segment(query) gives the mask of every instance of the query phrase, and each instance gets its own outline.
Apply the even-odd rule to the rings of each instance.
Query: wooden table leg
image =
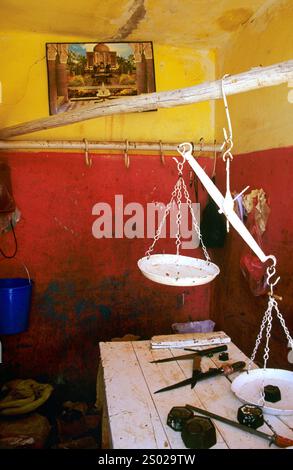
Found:
[[[97,381],[96,394],[96,405],[97,409],[101,412],[101,434],[102,432],[101,441],[101,449],[109,449],[112,447],[111,443],[111,439],[109,427],[109,421],[107,405],[105,392],[105,388],[103,372],[103,368],[100,362],[98,369]]]

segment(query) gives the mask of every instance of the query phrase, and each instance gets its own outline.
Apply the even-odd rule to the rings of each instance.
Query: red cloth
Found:
[[[248,282],[251,292],[256,296],[264,295],[268,290],[268,286],[266,280],[266,268],[264,264],[260,260],[252,251],[248,246],[244,250],[240,259],[240,267],[242,272],[244,276]],[[258,225],[256,221],[256,210],[255,206],[248,216],[247,223],[247,227],[250,232],[261,248],[262,244],[262,239],[260,231]]]

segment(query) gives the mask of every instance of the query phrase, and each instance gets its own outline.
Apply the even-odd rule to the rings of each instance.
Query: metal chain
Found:
[[[231,152],[234,145],[233,140],[233,134],[231,121],[229,109],[227,100],[224,88],[224,79],[229,75],[224,75],[221,82],[222,94],[228,126],[229,135],[228,137],[227,129],[223,128],[224,137],[224,141],[222,145],[223,154],[222,156],[223,160],[226,164],[226,193],[220,214],[222,211],[226,217],[226,229],[229,233],[230,225],[227,215],[230,211],[233,211],[234,203],[230,190],[230,163],[233,159],[233,156]]]
[[[163,217],[159,226],[157,230],[153,241],[151,245],[148,249],[145,254],[148,258],[150,257],[156,243],[160,237],[162,229],[165,223],[167,217],[170,212],[171,208],[174,203],[177,191],[177,182],[172,193],[172,196],[170,201],[166,207]]]
[[[261,340],[264,328],[267,322],[266,337],[266,343],[264,355],[264,370],[266,366],[269,355],[269,345],[270,333],[272,325],[272,313],[273,309],[277,303],[273,296],[273,289],[275,285],[279,282],[280,277],[277,278],[275,282],[270,281],[273,276],[275,275],[276,271],[276,259],[274,256],[270,256],[273,262],[272,266],[268,266],[266,271],[267,277],[267,283],[270,287],[268,306],[262,321],[259,333],[257,337],[255,347],[252,354],[248,367],[248,371],[249,371],[254,360]]]
[[[224,127],[223,129],[224,137],[224,141],[222,145],[222,151],[225,147],[225,150],[222,157],[224,162],[226,162],[227,156],[229,160],[233,160],[233,156],[231,152],[232,149],[234,145],[233,140],[233,135],[232,126],[228,104],[224,87],[224,79],[230,75],[226,74],[222,77],[221,84],[222,94],[225,110],[228,125],[229,137],[227,131]]]
[[[177,200],[177,206],[178,208],[176,218],[177,229],[176,236],[176,253],[178,257],[179,255],[180,247],[182,243],[181,240],[181,232],[180,230],[182,217],[181,208],[181,204],[182,194],[181,190],[182,184],[182,175],[180,175],[178,181]]]
[[[286,336],[291,349],[293,349],[293,340],[285,323],[285,321],[280,311],[279,310],[277,301],[274,299],[271,301],[274,303],[274,307],[277,313],[277,316],[282,326]]]
[[[267,309],[262,320],[262,321],[259,333],[256,340],[255,346],[248,365],[248,370],[249,372],[255,359],[258,348],[262,339],[263,331],[265,327],[267,322],[272,321],[270,320],[272,313],[272,305],[269,300],[268,308]]]
[[[203,241],[199,226],[194,213],[192,206],[192,202],[189,195],[185,182],[184,182],[182,173],[183,171],[184,162],[180,162],[176,159],[175,159],[177,163],[178,179],[174,187],[171,197],[171,199],[166,208],[163,217],[159,226],[156,232],[152,243],[146,252],[144,256],[150,257],[156,243],[160,237],[162,229],[167,217],[171,210],[172,205],[175,204],[176,200],[178,211],[177,209],[176,220],[177,227],[176,238],[176,254],[179,255],[180,247],[182,243],[181,238],[181,226],[182,214],[181,210],[182,198],[182,188],[184,193],[185,198],[192,217],[193,226],[196,232],[200,242],[207,262],[211,262],[211,260]]]
[[[181,186],[182,174],[184,162],[180,162],[176,159],[177,163],[178,179],[176,183],[172,192],[170,201],[166,207],[163,217],[159,226],[157,230],[153,241],[149,248],[145,253],[145,256],[150,257],[156,243],[160,237],[162,229],[165,223],[167,217],[170,212],[172,205],[176,202],[180,201],[180,207],[181,205]],[[178,221],[178,214],[177,212],[176,222],[178,226],[176,237],[177,255],[181,244],[180,235],[180,231],[181,213]]]
[[[263,331],[267,323],[266,334],[266,342],[264,356],[263,355],[264,361],[264,365],[263,369],[266,370],[267,361],[269,357],[269,341],[271,336],[272,320],[272,313],[273,305],[271,297],[269,299],[268,307],[263,318],[261,326],[256,342],[255,347],[249,362],[248,367],[248,372],[250,371],[252,364],[254,360],[263,335]],[[263,406],[265,401],[264,382],[264,376],[263,374],[262,384],[260,388],[260,396],[258,402],[258,406]]]
[[[183,188],[184,192],[184,195],[190,211],[192,218],[193,225],[199,239],[207,262],[211,262],[211,260],[207,250],[204,244],[200,230],[200,228],[196,219],[192,206],[192,202],[189,196],[189,194],[186,185],[184,181],[182,181]]]
[[[272,322],[273,318],[272,317],[273,303],[270,298],[269,300],[268,309],[267,323],[266,334],[266,341],[264,350],[264,354],[263,358],[264,360],[264,364],[263,368],[266,369],[267,363],[269,356],[269,351],[270,351],[269,347],[269,343],[271,335]]]

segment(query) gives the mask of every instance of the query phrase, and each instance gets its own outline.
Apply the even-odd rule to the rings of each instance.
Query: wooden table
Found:
[[[231,381],[235,378],[236,374],[230,377],[218,376],[198,382],[193,390],[188,386],[157,394],[153,394],[158,389],[191,377],[192,360],[176,361],[160,364],[149,364],[153,360],[187,353],[181,349],[172,349],[150,350],[150,341],[137,341],[135,342],[110,342],[100,343],[101,361],[98,374],[97,395],[97,405],[103,408],[103,429],[102,444],[103,448],[126,449],[185,449],[184,443],[181,438],[181,433],[173,431],[166,423],[168,413],[173,406],[183,406],[187,403],[205,409],[233,420],[237,420],[237,411],[241,403],[231,390]],[[241,431],[221,422],[213,420],[217,433],[217,444],[212,448],[221,449],[276,449],[276,445],[268,446],[268,441]],[[293,438],[293,417],[264,415],[278,434],[288,437]],[[229,361],[234,362],[243,360],[247,363],[249,359],[232,343],[228,343]],[[223,365],[217,354],[211,358],[203,357],[201,365],[204,371],[211,367],[219,367]],[[259,430],[271,434],[271,431],[265,423]]]

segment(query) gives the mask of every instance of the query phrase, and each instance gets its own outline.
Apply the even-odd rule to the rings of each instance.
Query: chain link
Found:
[[[264,364],[263,369],[266,370],[267,363],[269,356],[269,341],[271,336],[272,320],[272,313],[273,305],[272,298],[269,299],[268,307],[266,311],[262,321],[260,330],[256,340],[256,343],[248,365],[248,371],[250,371],[253,362],[254,362],[257,351],[260,344],[265,326],[267,325],[266,330],[266,342],[265,346],[263,360],[264,358]],[[263,406],[265,401],[264,384],[264,376],[263,374],[262,384],[260,388],[260,396],[258,402],[258,406]]]
[[[268,307],[263,317],[259,333],[256,340],[255,346],[248,365],[248,371],[250,370],[255,359],[258,348],[262,339],[263,333],[263,331],[265,327],[267,322],[269,323],[270,322],[271,323],[272,312],[272,308],[273,306],[269,298],[269,302]]]
[[[151,245],[147,251],[146,250],[145,256],[150,257],[156,243],[160,237],[162,229],[164,225],[165,221],[167,217],[170,212],[171,208],[174,203],[174,197],[172,192],[172,197],[166,208],[164,215],[154,237],[153,243]]]
[[[285,321],[280,311],[279,310],[277,301],[274,299],[273,298],[274,307],[277,313],[277,316],[282,326],[286,336],[291,349],[293,349],[293,340],[285,323]]]
[[[180,231],[182,217],[181,208],[182,190],[181,192],[182,183],[182,179],[183,181],[182,175],[180,175],[178,181],[177,201],[177,206],[178,208],[176,218],[177,229],[176,238],[176,253],[179,257],[180,247],[182,243],[181,240],[181,229]]]
[[[266,341],[264,350],[264,354],[263,358],[264,360],[264,364],[263,368],[266,369],[269,356],[270,349],[269,348],[269,343],[271,335],[272,321],[273,320],[272,313],[273,307],[273,303],[270,298],[269,300],[268,311],[267,321],[266,336]]]
[[[207,250],[204,244],[200,230],[200,228],[196,219],[192,206],[192,202],[189,196],[189,194],[186,185],[184,181],[182,181],[183,188],[184,192],[184,195],[190,211],[192,218],[193,225],[199,239],[207,262],[210,262],[211,260]]]

